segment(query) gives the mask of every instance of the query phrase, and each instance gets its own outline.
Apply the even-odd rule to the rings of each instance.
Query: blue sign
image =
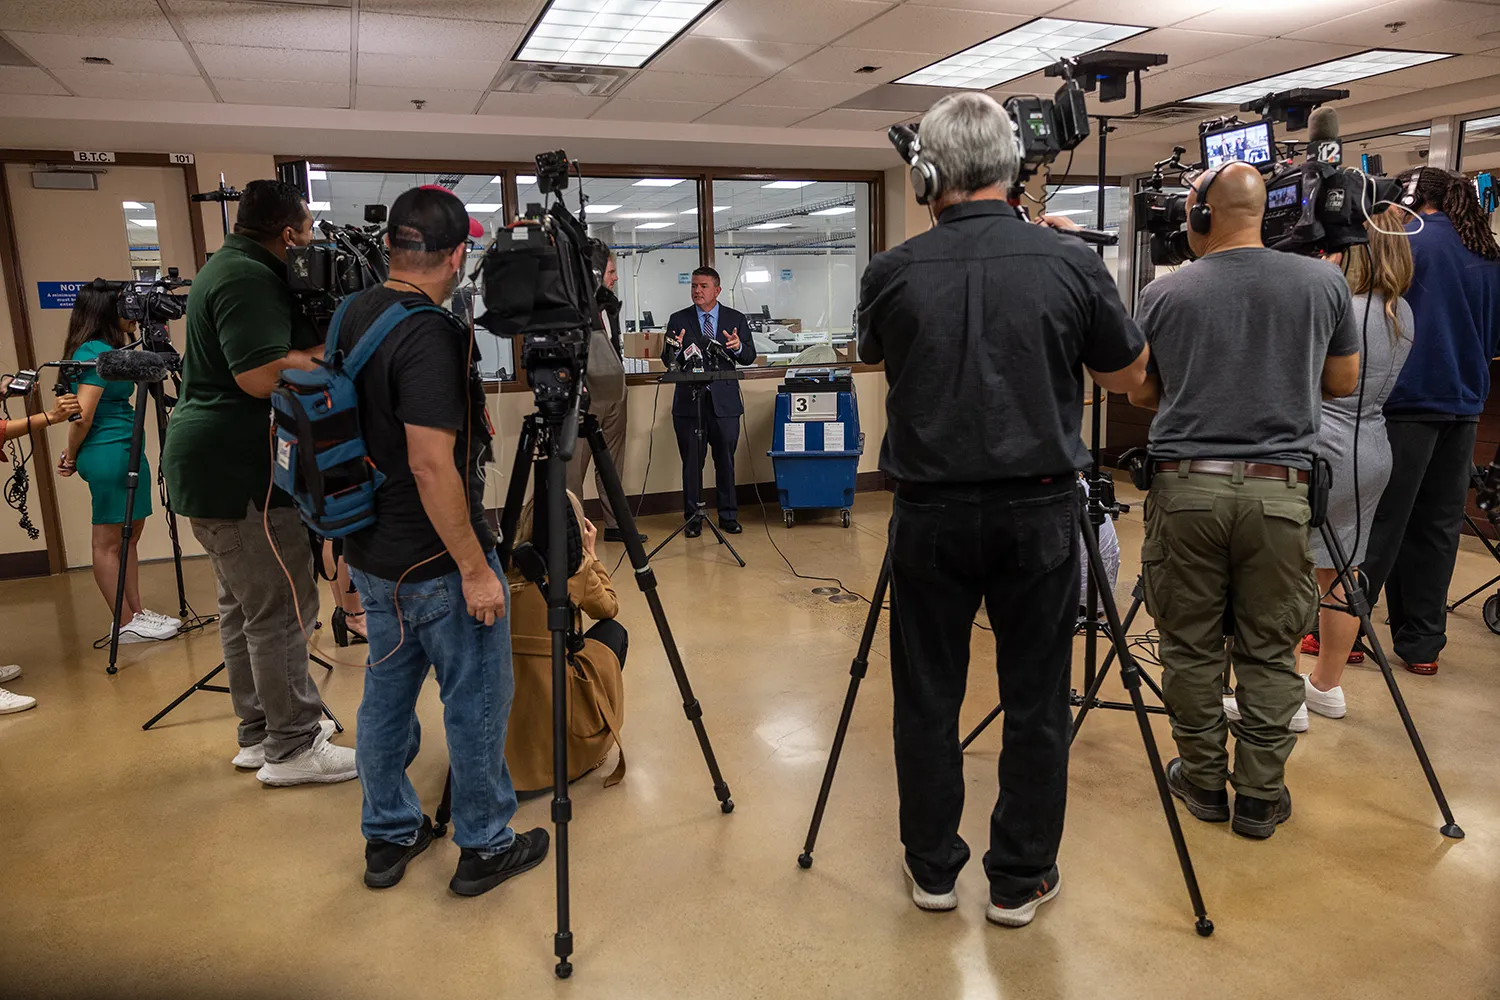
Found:
[[[793,271],[789,268],[784,268],[780,270],[780,280],[785,281],[790,281],[793,277]]]
[[[75,302],[78,291],[91,282],[38,282],[38,293],[41,309],[72,309]]]
[[[691,272],[679,272],[678,279],[679,284],[691,284]]]

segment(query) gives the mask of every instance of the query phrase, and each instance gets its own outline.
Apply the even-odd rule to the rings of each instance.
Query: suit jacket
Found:
[[[742,344],[739,353],[729,352],[740,365],[754,364],[756,353],[748,319],[744,314],[721,303],[719,307],[719,328],[714,339],[726,347],[729,332],[737,330]],[[702,345],[704,340],[698,309],[692,306],[672,314],[666,328],[666,337],[682,337],[682,351],[694,344]],[[712,404],[712,415],[719,417],[738,417],[745,411],[737,381],[711,382],[708,390]],[[677,384],[672,411],[674,416],[694,416],[692,387],[684,384]],[[668,345],[663,350],[663,360],[669,370],[674,367],[679,352]]]

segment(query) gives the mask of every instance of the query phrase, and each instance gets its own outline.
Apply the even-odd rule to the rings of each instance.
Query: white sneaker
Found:
[[[936,912],[955,910],[958,904],[956,889],[945,893],[932,893],[925,890],[917,883],[907,863],[903,859],[903,873],[911,885],[912,899],[915,905],[922,910]]]
[[[308,783],[335,783],[351,780],[357,777],[354,749],[331,744],[328,739],[328,733],[320,728],[311,747],[287,761],[279,763],[266,762],[255,774],[263,784],[279,787]]]
[[[0,715],[18,713],[35,707],[37,702],[34,697],[16,694],[0,687]]]
[[[144,612],[138,612],[128,623],[122,624],[119,635],[120,644],[159,641],[173,638],[177,633],[177,626],[158,620],[146,617]]]
[[[19,665],[13,664],[8,665],[0,665],[0,685],[15,679],[21,675],[22,669]]]
[[[180,629],[182,623],[180,619],[170,616],[161,614],[148,609],[143,608],[139,614],[151,620],[169,625],[175,629]]]
[[[262,743],[246,747],[241,747],[231,762],[235,767],[245,769],[257,770],[265,765],[265,752]],[[331,740],[336,731],[336,724],[331,720],[324,719],[320,723],[320,727],[325,738]]]
[[[1033,920],[1037,910],[1042,904],[1055,899],[1060,890],[1060,874],[1057,874],[1049,887],[1045,880],[1032,898],[1019,905],[1011,907],[1000,907],[992,901],[987,904],[986,919],[990,922],[998,925],[1010,927],[1022,927],[1028,925]]]
[[[1308,704],[1304,702],[1294,715],[1289,726],[1290,731],[1296,733],[1308,732],[1309,724]],[[1232,721],[1239,721],[1241,716],[1235,696],[1223,696],[1223,706],[1226,716]]]
[[[1337,686],[1327,691],[1321,691],[1314,686],[1308,675],[1303,675],[1305,690],[1305,707],[1325,717],[1332,719],[1342,719],[1346,714],[1346,700],[1341,686]]]

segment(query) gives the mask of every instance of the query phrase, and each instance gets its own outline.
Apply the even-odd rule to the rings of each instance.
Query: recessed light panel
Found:
[[[478,215],[493,214],[501,210],[502,205],[495,203],[470,203],[465,205],[466,210],[470,215],[480,214]]]
[[[1064,57],[1075,57],[1148,31],[1146,27],[1042,17],[1001,34],[898,79],[896,83],[951,88],[987,89],[1043,69]]]
[[[770,222],[743,227],[747,230],[755,230],[762,231],[789,228],[794,224],[782,222]]]
[[[684,178],[646,178],[634,182],[633,186],[650,187],[670,188],[685,182]]]
[[[639,223],[634,228],[642,230],[656,230],[672,228],[673,224],[669,222],[650,222],[646,223]]]
[[[841,206],[808,213],[812,216],[837,216],[855,213],[857,209],[853,206]]]
[[[1187,99],[1190,103],[1237,105],[1256,100],[1272,93],[1299,88],[1329,88],[1355,81],[1448,58],[1453,54],[1383,49],[1375,49],[1253,81]]]
[[[644,65],[713,5],[714,0],[551,0],[523,43],[516,58],[521,61],[556,64],[637,67]]]
[[[328,211],[331,210],[331,202],[327,201],[312,201],[308,203],[309,209],[314,212]]]
[[[814,181],[802,181],[782,180],[768,183],[762,185],[762,189],[783,190],[790,190],[799,189],[815,183]]]

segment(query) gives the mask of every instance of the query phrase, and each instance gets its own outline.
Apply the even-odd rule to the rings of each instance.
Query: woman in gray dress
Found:
[[[1402,296],[1412,284],[1413,258],[1399,213],[1389,210],[1368,223],[1369,246],[1355,246],[1333,260],[1342,266],[1353,294],[1353,312],[1362,326],[1360,389],[1352,396],[1323,401],[1317,448],[1334,468],[1328,508],[1328,525],[1336,532],[1342,550],[1356,569],[1364,558],[1375,512],[1390,476],[1392,459],[1382,410],[1413,344],[1414,324],[1412,311]],[[1307,709],[1329,718],[1343,718],[1347,707],[1340,683],[1345,664],[1362,660],[1362,654],[1350,654],[1359,630],[1358,618],[1326,607],[1320,611],[1319,634],[1303,641],[1303,652],[1317,653],[1317,665],[1304,679]],[[1310,539],[1320,590],[1326,594],[1336,581],[1334,561],[1318,531]],[[1342,601],[1342,588],[1334,588],[1333,600]]]

